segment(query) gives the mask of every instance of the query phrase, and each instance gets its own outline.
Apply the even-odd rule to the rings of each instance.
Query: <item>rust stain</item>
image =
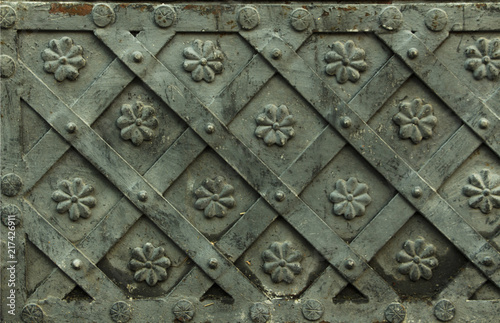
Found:
[[[481,4],[476,4],[476,7],[479,9],[486,9],[487,8],[487,4],[483,4],[485,3]]]
[[[48,13],[55,14],[60,13],[64,14],[68,14],[71,16],[77,15],[81,16],[85,16],[91,13],[93,6],[89,4],[70,5],[66,5],[58,4],[53,3],[52,5],[51,3],[51,8]]]
[[[344,8],[336,8],[339,10],[345,11],[347,12],[352,11],[356,11],[357,9],[356,7],[348,6]]]
[[[187,10],[192,10],[197,11],[202,15],[212,14],[215,15],[220,15],[222,11],[222,7],[217,5],[212,6],[210,5],[187,5],[182,9]]]

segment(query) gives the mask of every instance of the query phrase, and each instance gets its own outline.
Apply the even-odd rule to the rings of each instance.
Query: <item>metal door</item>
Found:
[[[495,322],[500,314],[500,24],[498,4],[298,4],[176,3],[168,4],[24,2],[1,3],[2,149],[2,318],[8,322],[375,322]]]

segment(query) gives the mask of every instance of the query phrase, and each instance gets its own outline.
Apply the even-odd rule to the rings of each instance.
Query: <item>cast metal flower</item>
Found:
[[[221,73],[223,68],[222,62],[223,58],[223,55],[221,51],[217,49],[212,41],[203,41],[196,39],[191,46],[185,48],[183,52],[185,59],[183,66],[186,71],[191,72],[192,78],[197,82],[203,79],[207,82],[213,82],[215,78],[215,74]]]
[[[273,242],[268,249],[263,252],[262,257],[264,261],[263,269],[265,273],[270,274],[273,282],[278,283],[284,281],[288,283],[292,283],[294,277],[302,271],[300,263],[303,257],[301,253],[293,248],[291,242],[286,241],[284,242]]]
[[[155,110],[153,107],[145,105],[140,101],[137,101],[133,106],[129,104],[124,104],[121,108],[121,115],[117,120],[117,125],[121,130],[120,136],[125,140],[131,140],[134,145],[139,146],[144,140],[149,141],[153,139],[154,135],[153,129],[157,128],[158,124],[158,120],[155,116]]]
[[[358,182],[357,178],[351,177],[346,181],[342,179],[337,180],[334,191],[330,193],[329,198],[334,205],[333,212],[337,215],[343,215],[345,219],[349,220],[353,219],[357,216],[361,216],[365,214],[365,208],[372,200],[368,193],[368,187],[366,184]]]
[[[414,144],[418,144],[424,139],[430,138],[432,136],[433,130],[437,123],[437,119],[433,114],[433,107],[429,104],[424,104],[421,99],[418,98],[411,101],[404,101],[399,104],[399,112],[393,117],[393,121],[400,126],[399,135],[400,139],[406,139],[411,138]]]
[[[164,255],[165,251],[163,247],[159,247],[155,248],[150,242],[144,244],[142,248],[138,247],[134,248],[132,252],[132,257],[129,263],[129,268],[133,271],[135,271],[134,278],[137,282],[141,282],[145,280],[148,285],[152,286],[156,285],[158,281],[164,281],[167,277],[167,273],[166,269],[171,266],[171,260]]]
[[[287,143],[287,141],[295,135],[294,129],[292,127],[295,123],[294,116],[290,114],[288,109],[284,104],[278,107],[273,104],[269,104],[264,107],[264,112],[258,115],[256,119],[257,127],[254,134],[259,138],[263,139],[268,146],[275,144],[282,147]]]
[[[432,277],[432,270],[438,266],[438,261],[436,257],[434,257],[436,250],[434,245],[426,243],[423,237],[419,237],[415,241],[409,240],[404,243],[403,248],[396,256],[396,260],[400,263],[398,270],[401,274],[409,275],[410,280],[417,282],[421,277],[428,280]]]
[[[364,72],[367,68],[367,65],[365,61],[365,52],[363,49],[356,47],[353,41],[349,40],[344,44],[338,41],[333,44],[332,48],[333,50],[328,52],[325,56],[325,61],[328,63],[326,67],[326,73],[331,76],[335,75],[338,83],[342,84],[347,82],[348,80],[354,83],[358,81],[360,77],[360,72]]]
[[[469,176],[469,183],[463,187],[463,193],[470,198],[468,203],[471,208],[479,208],[483,214],[487,214],[491,212],[493,208],[500,208],[500,176],[487,169],[483,169],[478,174],[476,173]]]
[[[75,45],[72,39],[68,37],[63,37],[59,40],[53,39],[49,42],[49,48],[47,48],[43,51],[41,56],[44,61],[44,70],[49,73],[54,73],[54,76],[57,81],[63,81],[64,79],[75,80],[79,74],[79,70],[86,65],[86,60],[82,57],[83,51],[83,46]]]
[[[233,208],[235,205],[235,201],[232,195],[234,192],[234,187],[228,184],[223,176],[218,176],[212,179],[206,178],[200,187],[194,192],[197,198],[195,205],[195,209],[204,210],[204,215],[208,218],[219,217],[219,218],[223,217],[227,214],[227,210]]]
[[[494,80],[498,78],[500,74],[500,39],[496,38],[491,40],[482,37],[476,40],[476,44],[468,47],[465,52],[467,58],[465,62],[465,68],[473,72],[474,79],[480,80],[486,77],[490,80]]]
[[[96,199],[91,195],[95,189],[90,185],[86,185],[81,178],[75,178],[71,181],[65,180],[59,181],[57,185],[59,189],[53,192],[52,199],[58,203],[56,207],[57,212],[61,214],[69,211],[69,218],[73,221],[77,221],[80,217],[85,218],[89,218],[91,214],[91,210],[96,204]]]

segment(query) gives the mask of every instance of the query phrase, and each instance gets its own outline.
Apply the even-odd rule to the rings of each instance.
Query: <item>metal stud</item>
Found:
[[[169,27],[175,22],[176,18],[176,14],[174,10],[171,6],[167,5],[161,5],[154,10],[154,20],[156,24],[160,27],[165,28]]]
[[[481,260],[481,264],[485,266],[489,267],[493,266],[494,263],[493,258],[489,257],[491,256],[486,256]]]
[[[341,122],[341,126],[346,129],[351,127],[352,126],[352,122],[351,118],[350,118],[346,116],[344,116],[343,118],[342,116]]]
[[[75,132],[77,127],[75,123],[71,122],[70,122],[66,124],[65,128],[68,133],[73,133]]]
[[[214,269],[216,269],[218,266],[218,260],[214,258],[211,258],[209,261],[208,266],[209,264],[209,268]]]
[[[344,264],[345,268],[349,270],[353,269],[355,266],[355,261],[352,259],[347,259]]]
[[[83,263],[82,262],[80,259],[74,259],[73,261],[72,259],[71,265],[73,268],[73,269],[77,270],[81,269]]]
[[[290,22],[292,27],[297,31],[303,31],[307,29],[311,24],[313,20],[313,18],[311,14],[308,10],[302,8],[298,8],[293,11],[290,16]]]
[[[403,322],[406,316],[406,311],[404,307],[399,303],[391,303],[386,309],[384,313],[385,317],[388,322],[395,323],[399,323]]]
[[[139,201],[143,202],[147,201],[148,197],[148,195],[146,191],[140,191],[137,196],[138,196]]]
[[[143,58],[143,54],[139,51],[134,51],[132,54],[133,61],[137,63],[138,63],[142,62],[144,57]]]
[[[99,27],[105,27],[111,23],[115,22],[115,14],[113,10],[111,7],[105,4],[98,4],[93,7],[92,12],[92,17],[95,24]]]
[[[11,7],[6,5],[2,5],[1,7],[0,5],[0,24],[1,28],[3,28],[7,29],[13,27],[17,19],[16,11]]]
[[[212,123],[207,123],[205,127],[205,130],[207,134],[211,134],[215,132],[215,125]]]
[[[414,198],[419,198],[423,195],[423,191],[419,186],[415,186],[417,187],[414,187],[411,193]]]
[[[455,315],[455,308],[454,306],[449,300],[443,299],[436,304],[434,308],[434,314],[437,319],[444,322],[449,321],[453,319]]]
[[[260,16],[256,8],[250,7],[244,7],[239,11],[238,16],[238,21],[242,28],[248,30],[250,30],[256,27],[260,22]]]
[[[22,187],[23,183],[21,178],[16,174],[12,173],[11,173],[4,175],[1,180],[1,190],[2,194],[9,197],[13,197],[17,195],[20,191]]]
[[[410,48],[407,52],[407,56],[411,59],[415,59],[418,55],[418,50],[415,48]]]
[[[0,55],[0,76],[3,78],[10,78],[15,72],[16,66],[14,61],[10,56],[6,55]]]
[[[286,199],[284,198],[286,197],[284,192],[282,191],[277,191],[274,196],[276,201],[280,202]]]
[[[281,58],[282,56],[282,51],[280,49],[276,48],[274,50],[273,48],[272,54],[272,58],[276,60]]]
[[[489,120],[485,118],[481,118],[479,121],[479,127],[482,129],[487,129],[489,125]]]

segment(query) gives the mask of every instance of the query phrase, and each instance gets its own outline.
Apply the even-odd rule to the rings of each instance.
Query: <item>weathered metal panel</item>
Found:
[[[498,322],[500,308],[500,5],[493,3],[344,4],[196,3],[113,3],[3,2],[0,6],[1,34],[1,204],[2,320],[8,322],[430,322]]]

